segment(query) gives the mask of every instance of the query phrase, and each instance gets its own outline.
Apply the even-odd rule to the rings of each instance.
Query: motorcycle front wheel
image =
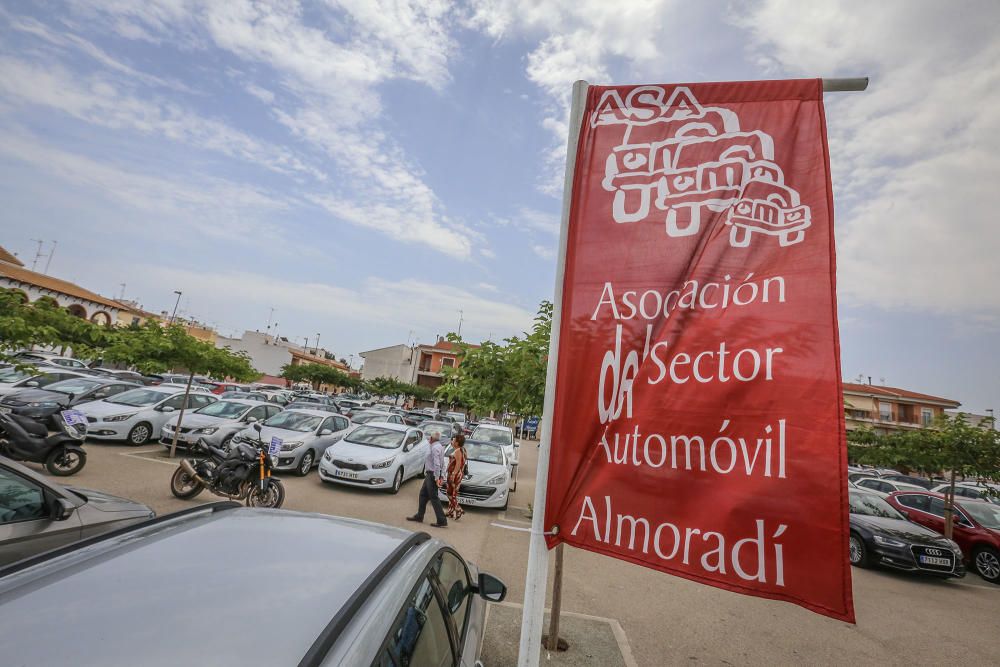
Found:
[[[193,498],[199,494],[204,489],[204,485],[192,477],[182,468],[178,467],[173,475],[171,479],[171,490],[174,496],[181,499],[188,499]]]
[[[76,448],[65,448],[61,447],[53,450],[46,459],[45,465],[50,474],[54,476],[70,476],[80,471],[86,463],[86,454],[82,449]]]
[[[265,490],[261,490],[259,484],[253,484],[246,499],[246,506],[251,507],[272,508],[276,509],[281,507],[285,498],[285,490],[281,481],[276,479],[271,479],[270,483]]]

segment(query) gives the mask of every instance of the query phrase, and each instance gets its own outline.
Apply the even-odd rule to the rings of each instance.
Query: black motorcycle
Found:
[[[260,438],[260,424],[253,424],[258,433],[256,443],[243,439],[241,443],[231,445],[229,451],[211,446],[201,439],[190,447],[191,452],[205,457],[183,459],[171,479],[171,490],[174,496],[181,499],[191,499],[206,489],[216,495],[244,501],[248,507],[280,508],[285,498],[285,490],[281,481],[271,475],[273,462],[266,446]]]
[[[39,463],[43,463],[53,476],[68,476],[79,472],[86,463],[87,456],[82,447],[86,434],[86,424],[80,423],[68,424],[62,413],[57,413],[52,417],[59,429],[50,435],[46,426],[30,418],[8,413],[0,413],[0,454],[16,460]]]

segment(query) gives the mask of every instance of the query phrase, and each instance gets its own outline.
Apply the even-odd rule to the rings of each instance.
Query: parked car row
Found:
[[[892,492],[907,490],[926,490],[944,494],[950,489],[950,482],[941,478],[930,478],[905,474],[889,469],[879,469],[848,466],[848,480],[851,485],[886,496]],[[955,481],[955,493],[956,497],[983,500],[1000,505],[1000,485],[967,481]]]
[[[894,491],[886,494],[859,488],[849,489],[850,519],[849,558],[852,564],[859,567],[881,566],[943,577],[963,577],[968,567],[988,582],[1000,584],[1000,506],[974,498],[954,502],[954,519],[952,539],[944,538],[946,516],[944,495],[919,488]]]

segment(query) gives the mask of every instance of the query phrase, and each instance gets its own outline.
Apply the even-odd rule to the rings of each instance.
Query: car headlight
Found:
[[[104,417],[103,421],[108,422],[117,422],[124,421],[134,416],[134,414],[125,414],[121,415],[108,416]]]
[[[28,403],[28,407],[46,407],[44,408],[53,407],[58,407],[58,403],[51,401],[43,401],[37,402]]]
[[[904,542],[876,534],[872,536],[874,540],[877,544],[884,546],[899,548],[902,548],[906,546]]]
[[[218,429],[218,427],[208,427],[195,430],[194,433],[199,434],[210,435],[215,433]]]
[[[281,451],[290,451],[302,445],[302,441],[287,441],[282,443],[281,447]]]
[[[944,541],[952,551],[956,553],[957,555],[961,556],[962,554],[961,548],[959,544],[953,540],[945,539]]]
[[[492,478],[487,481],[485,485],[490,485],[494,486],[502,484],[506,482],[506,474],[499,474]]]
[[[384,461],[373,464],[370,466],[374,469],[382,469],[387,468],[393,464],[395,457],[394,457]]]

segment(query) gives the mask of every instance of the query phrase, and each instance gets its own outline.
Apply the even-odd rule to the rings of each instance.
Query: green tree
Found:
[[[61,354],[71,347],[76,357],[93,358],[99,355],[99,351],[108,345],[114,336],[115,330],[109,327],[99,325],[72,315],[51,298],[43,297],[31,303],[27,302],[23,293],[17,290],[0,289],[0,360],[10,360],[9,353],[22,349],[37,346],[61,348]]]
[[[942,415],[928,428],[880,435],[869,429],[849,432],[848,437],[849,458],[853,461],[881,467],[890,467],[929,475],[949,473],[950,487],[946,495],[946,512],[945,536],[952,536],[954,484],[957,475],[995,483],[1000,481],[1000,432],[995,430],[992,417],[974,424],[962,413],[954,415]]]

